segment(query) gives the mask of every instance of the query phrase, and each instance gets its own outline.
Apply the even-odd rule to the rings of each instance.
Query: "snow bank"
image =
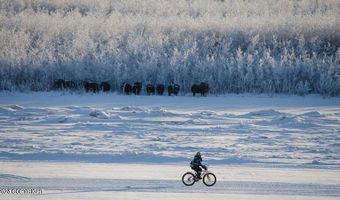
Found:
[[[110,117],[109,114],[105,113],[107,112],[96,110],[92,111],[89,113],[90,116],[102,119],[108,119]]]
[[[329,165],[336,166],[340,165],[338,133],[340,117],[339,102],[337,98],[324,99],[320,97],[311,97],[307,98],[287,96],[272,97],[254,96],[229,96],[200,98],[186,97],[164,97],[105,95],[83,95],[47,93],[35,93],[27,94],[13,93],[6,97],[0,94],[0,143],[1,159],[20,160],[43,160],[103,162],[187,162],[196,151],[203,151],[204,159],[213,164],[285,164],[321,166]]]

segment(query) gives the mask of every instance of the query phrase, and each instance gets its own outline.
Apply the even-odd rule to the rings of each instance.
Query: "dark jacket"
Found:
[[[202,165],[201,161],[202,163],[202,158],[198,156],[195,156],[193,160],[192,160],[190,164],[192,168],[193,167],[203,167],[205,170],[206,166],[204,165]]]

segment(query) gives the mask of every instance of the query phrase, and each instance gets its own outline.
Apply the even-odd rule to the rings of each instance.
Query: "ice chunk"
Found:
[[[93,112],[92,110],[89,114],[90,116],[102,119],[108,119],[110,117],[108,113],[104,112],[105,111],[94,110]]]

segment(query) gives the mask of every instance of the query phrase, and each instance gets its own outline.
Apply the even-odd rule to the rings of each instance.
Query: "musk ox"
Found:
[[[91,92],[95,93],[99,91],[99,85],[96,83],[88,81],[84,81],[83,84],[84,87],[86,92]]]
[[[74,90],[72,89],[77,89],[77,84],[73,81],[61,79],[58,79],[54,81],[53,85],[53,89],[60,90],[69,89]]]
[[[199,84],[193,84],[191,88],[191,90],[193,94],[194,97],[197,94],[195,93],[200,93],[202,97],[203,96],[206,96],[209,91],[209,84],[207,83],[202,82]]]
[[[142,87],[142,83],[140,82],[135,82],[133,86],[132,90],[135,95],[140,95],[140,94]]]
[[[168,95],[171,96],[173,94],[177,96],[179,92],[180,88],[181,87],[177,84],[170,84],[168,87]]]
[[[100,87],[101,91],[105,92],[109,92],[111,90],[111,86],[108,81],[104,81],[106,82],[102,82],[100,85]]]
[[[163,95],[165,88],[166,87],[162,84],[157,84],[156,89],[158,95]]]
[[[132,92],[132,86],[128,83],[124,82],[121,86],[122,93],[124,93],[128,95]]]
[[[148,95],[155,94],[155,88],[152,84],[148,84],[146,87],[147,96]]]
[[[65,88],[68,89],[74,90],[77,89],[77,85],[76,82],[68,80],[66,80],[65,83]]]

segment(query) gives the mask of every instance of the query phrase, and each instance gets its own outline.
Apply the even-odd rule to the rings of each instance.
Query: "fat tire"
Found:
[[[182,177],[182,183],[187,186],[190,186],[194,185],[195,181],[196,183],[195,179],[195,175],[194,174],[190,172],[186,172]],[[186,181],[185,183],[185,177],[189,175],[190,176],[191,176],[193,181],[191,181],[193,182],[188,184]]]
[[[214,185],[215,185],[216,181],[217,181],[216,176],[212,173],[210,172],[206,174],[203,176],[203,182],[206,186],[210,187]],[[205,178],[208,176],[213,176],[214,180],[212,184],[210,184],[206,183]]]

